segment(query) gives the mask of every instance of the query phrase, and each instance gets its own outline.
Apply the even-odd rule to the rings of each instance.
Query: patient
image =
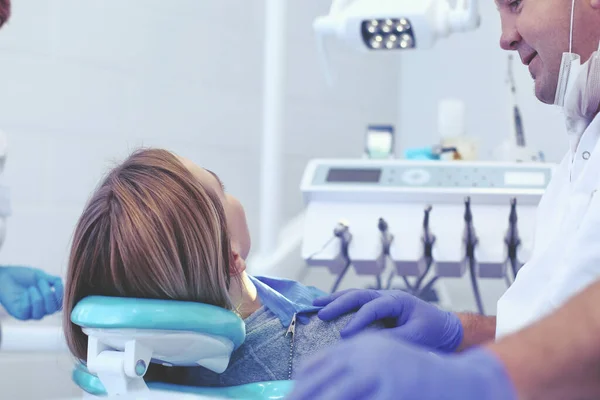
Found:
[[[244,344],[233,353],[227,370],[220,375],[201,367],[184,368],[153,366],[147,377],[173,383],[202,386],[230,386],[261,381],[293,379],[294,368],[300,360],[339,340],[339,331],[347,324],[350,315],[333,322],[320,321],[311,300],[324,293],[292,281],[252,277],[246,273],[245,259],[250,251],[250,239],[243,207],[238,200],[229,194],[215,174],[165,150],[145,149],[135,153],[108,174],[93,194],[76,225],[69,261],[65,295],[64,329],[70,350],[78,359],[86,361],[87,338],[79,327],[69,321],[70,314],[77,302],[89,295],[166,299],[206,303],[232,310],[245,320],[247,336]],[[297,319],[294,338],[286,334],[296,315]]]

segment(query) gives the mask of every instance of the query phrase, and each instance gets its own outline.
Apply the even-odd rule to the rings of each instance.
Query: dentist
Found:
[[[297,375],[296,388],[290,399],[483,399],[569,399],[600,398],[600,282],[600,242],[600,142],[600,0],[496,0],[502,27],[500,44],[503,49],[517,52],[535,80],[535,96],[542,102],[561,106],[565,116],[569,150],[556,171],[538,207],[534,248],[529,262],[522,267],[515,281],[498,302],[497,318],[446,312],[404,293],[396,291],[350,290],[316,300],[316,304],[327,306],[318,313],[323,320],[330,320],[350,311],[359,310],[342,333],[342,337],[351,338],[329,349],[307,363]],[[384,333],[355,335],[372,322],[383,319],[394,322]]]
[[[0,266],[0,303],[9,314],[15,318],[22,320],[34,319],[38,320],[61,309],[62,305],[63,287],[61,279],[47,274],[40,270],[27,267]],[[10,0],[0,0],[0,28],[9,19],[11,6]]]

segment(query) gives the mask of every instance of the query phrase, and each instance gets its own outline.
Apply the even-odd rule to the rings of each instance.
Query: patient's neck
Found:
[[[236,276],[232,277],[229,292],[234,310],[239,313],[242,318],[245,319],[260,308],[262,304],[258,296],[256,287],[250,279],[244,270],[242,273]]]

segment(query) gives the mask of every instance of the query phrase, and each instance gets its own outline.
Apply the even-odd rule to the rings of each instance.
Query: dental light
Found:
[[[479,27],[480,19],[476,0],[456,0],[456,6],[452,8],[448,0],[333,0],[329,15],[316,18],[313,27],[317,36],[318,46],[325,69],[330,80],[330,74],[324,44],[325,37],[333,36],[360,50],[381,52],[414,49],[425,49],[433,47],[437,40],[448,36],[453,33],[473,30]]]

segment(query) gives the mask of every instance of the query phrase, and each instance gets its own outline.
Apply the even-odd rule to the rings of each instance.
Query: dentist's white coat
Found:
[[[516,280],[497,303],[496,339],[522,328],[545,316],[600,277],[600,195],[597,191],[600,186],[600,116],[598,114],[582,135],[570,134],[571,149],[555,171],[537,211],[534,245],[530,259],[519,272]]]

